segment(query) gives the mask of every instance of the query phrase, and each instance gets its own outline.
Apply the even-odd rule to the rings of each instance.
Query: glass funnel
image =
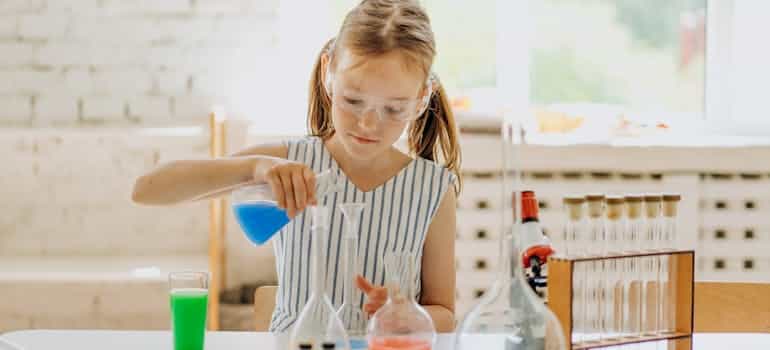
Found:
[[[337,315],[335,310],[326,291],[325,285],[327,268],[324,264],[327,252],[323,248],[328,240],[329,218],[329,209],[323,205],[311,207],[312,212],[311,259],[311,281],[312,289],[311,294],[292,329],[289,349],[309,348],[316,349],[341,349],[350,350],[349,341],[344,325]]]
[[[369,350],[431,350],[436,340],[436,334],[435,327],[431,318],[424,308],[415,301],[414,281],[416,280],[415,257],[413,252],[386,252],[384,257],[386,280],[386,287],[388,291],[388,301],[373,315],[368,327]]]
[[[354,282],[357,271],[356,266],[360,266],[358,255],[358,242],[360,218],[365,205],[364,203],[344,203],[339,205],[340,210],[342,211],[345,222],[345,231],[342,242],[343,248],[344,279],[343,284],[343,303],[337,311],[337,315],[342,321],[351,342],[351,349],[363,349],[367,348],[366,337],[367,318],[362,309],[355,301],[360,299],[360,293],[355,286]]]
[[[262,245],[290,221],[285,210],[278,207],[275,197],[269,184],[262,183],[243,186],[233,191],[231,203],[234,215],[241,228],[251,242],[257,245]],[[316,176],[316,198],[320,201],[324,196],[341,190],[341,178],[336,171],[326,170]]]
[[[499,350],[528,349],[555,349],[562,350],[567,348],[559,321],[530,288],[524,276],[519,237],[521,229],[520,200],[521,187],[520,182],[520,158],[517,154],[523,131],[517,122],[506,122],[503,126],[503,161],[504,167],[502,189],[504,204],[512,193],[513,215],[506,209],[502,216],[502,226],[500,238],[500,259],[502,268],[496,280],[480,301],[464,318],[456,330],[455,350],[484,349]]]

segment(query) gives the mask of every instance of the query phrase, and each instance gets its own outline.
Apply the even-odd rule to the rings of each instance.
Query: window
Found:
[[[536,106],[559,105],[575,106],[575,113],[599,113],[607,107],[620,107],[619,113],[632,113],[660,112],[689,118],[700,116],[703,111],[705,27],[705,0],[613,0],[585,1],[545,0],[533,2],[534,36],[531,51],[531,100]]]
[[[715,82],[709,86],[708,96],[716,96],[707,100],[708,118],[718,120],[728,120],[733,124],[755,125],[767,122],[761,112],[765,110],[766,92],[766,83],[770,77],[770,71],[766,64],[770,59],[770,47],[767,46],[764,34],[770,31],[770,22],[766,21],[770,10],[770,2],[751,0],[724,0],[709,2],[709,11],[714,14],[713,27],[709,34],[709,42],[715,49],[709,53],[709,79]],[[767,134],[767,129],[755,129],[762,133]]]
[[[499,118],[500,103],[533,112],[531,120],[543,131],[565,132],[586,129],[593,132],[611,130],[622,135],[635,135],[701,119],[762,122],[765,82],[770,81],[770,71],[764,63],[770,61],[770,46],[765,44],[764,33],[770,32],[770,23],[764,19],[770,12],[770,2],[752,0],[481,0],[470,3],[457,0],[421,0],[429,13],[436,36],[438,53],[434,67],[460,116],[492,114]],[[280,0],[277,42],[284,53],[293,59],[280,65],[298,67],[284,74],[272,72],[280,86],[268,90],[286,97],[270,100],[276,112],[300,116],[286,128],[304,131],[307,80],[321,42],[336,34],[345,14],[360,0],[328,0],[324,1]]]

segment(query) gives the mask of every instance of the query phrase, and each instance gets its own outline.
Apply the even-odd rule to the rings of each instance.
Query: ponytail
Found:
[[[434,161],[441,160],[446,168],[454,174],[457,180],[455,184],[455,193],[459,194],[462,188],[462,178],[460,173],[461,155],[459,141],[459,135],[454,117],[445,91],[441,85],[437,84],[437,88],[432,95],[428,106],[423,114],[409,126],[408,135],[408,143],[410,151],[413,155]]]
[[[328,53],[334,39],[330,39],[324,46],[319,54],[313,69],[309,87],[308,110],[308,130],[310,135],[319,137],[325,140],[332,136],[334,133],[331,117],[331,102],[330,97],[324,86],[324,79],[323,58],[324,54]]]

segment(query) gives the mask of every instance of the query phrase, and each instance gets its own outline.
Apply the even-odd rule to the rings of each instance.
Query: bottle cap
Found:
[[[566,205],[568,210],[569,216],[571,220],[578,220],[582,218],[583,214],[583,205],[585,202],[585,197],[581,196],[565,196],[563,199],[564,204]]]
[[[522,203],[522,220],[531,219],[538,220],[538,202],[535,195],[534,191],[523,191],[521,199]]]
[[[588,203],[588,213],[590,217],[594,218],[598,218],[602,216],[604,207],[603,205],[605,198],[604,194],[589,194],[585,196]]]

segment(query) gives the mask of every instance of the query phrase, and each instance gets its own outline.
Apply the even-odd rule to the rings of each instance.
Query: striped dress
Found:
[[[450,171],[434,162],[417,157],[396,175],[381,185],[367,192],[359,191],[341,170],[343,190],[319,199],[319,204],[328,206],[330,213],[326,260],[326,290],[334,306],[338,307],[342,304],[343,292],[343,259],[342,255],[343,215],[337,204],[348,202],[365,202],[358,234],[358,251],[360,264],[357,272],[376,284],[383,285],[385,281],[383,258],[385,251],[407,251],[415,254],[416,260],[414,282],[415,299],[419,300],[421,289],[420,276],[423,245],[430,223],[445,192],[452,189],[455,177]],[[276,305],[271,319],[270,332],[285,332],[291,328],[311,293],[310,276],[310,253],[311,215],[309,209],[298,215],[273,238],[278,282]],[[288,159],[304,163],[317,173],[327,169],[340,170],[319,137],[306,137],[288,142]],[[353,301],[362,307],[364,302],[363,293],[356,293],[359,300]]]

